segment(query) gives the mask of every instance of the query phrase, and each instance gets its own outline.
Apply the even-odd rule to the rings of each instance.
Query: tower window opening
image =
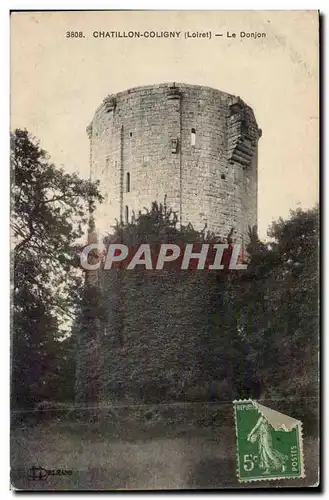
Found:
[[[196,140],[196,132],[195,128],[192,128],[191,131],[191,146],[195,146]]]
[[[221,179],[225,180],[226,178],[225,174],[221,174]]]
[[[130,131],[129,136],[132,137],[132,132],[131,133]]]
[[[127,205],[125,207],[125,221],[127,225],[129,222],[129,209]]]
[[[176,154],[178,151],[178,139],[171,139],[171,150],[172,154]]]
[[[131,173],[127,172],[126,177],[126,192],[129,193],[130,191],[130,174]]]

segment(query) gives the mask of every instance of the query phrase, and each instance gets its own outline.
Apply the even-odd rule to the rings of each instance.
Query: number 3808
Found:
[[[84,38],[84,34],[83,31],[67,31],[66,34],[66,38]]]

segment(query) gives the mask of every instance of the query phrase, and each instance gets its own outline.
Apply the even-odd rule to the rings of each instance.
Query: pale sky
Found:
[[[253,108],[259,127],[264,131],[259,143],[258,223],[260,236],[264,237],[269,224],[280,216],[287,217],[291,208],[311,208],[318,200],[318,174],[319,170],[318,129],[318,20],[316,11],[248,11],[244,12],[210,11],[128,11],[124,12],[93,12],[13,13],[11,20],[11,50],[12,54],[11,77],[11,128],[24,128],[41,140],[42,147],[48,151],[54,163],[71,172],[76,171],[86,178],[89,174],[89,143],[85,129],[90,122],[96,109],[107,95],[137,86],[168,82],[177,82],[209,86],[239,96]],[[93,31],[130,31],[181,31],[180,39],[159,38],[147,39],[106,38],[93,38]],[[185,31],[212,32],[212,38],[184,38]],[[266,32],[266,38],[248,39],[239,37],[242,30],[246,32]],[[85,38],[66,38],[66,31],[83,31]],[[237,33],[236,38],[227,38],[227,31]],[[213,33],[223,33],[223,37],[215,37]]]

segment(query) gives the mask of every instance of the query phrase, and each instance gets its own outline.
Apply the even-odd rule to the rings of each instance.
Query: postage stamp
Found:
[[[298,420],[264,406],[254,400],[239,400],[233,402],[234,406],[237,452],[237,474],[240,482],[297,478],[305,478],[303,448],[302,422]]]

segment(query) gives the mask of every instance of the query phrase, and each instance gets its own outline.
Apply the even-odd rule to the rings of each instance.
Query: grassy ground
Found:
[[[120,426],[110,420],[104,424],[81,424],[63,419],[59,421],[53,421],[16,425],[12,432],[12,484],[15,489],[52,490],[109,490],[126,489],[130,490],[161,489],[235,488],[240,486],[236,478],[235,435],[233,425],[227,424],[203,427],[184,426],[166,426],[161,422],[151,427],[134,425],[126,423]],[[304,449],[307,477],[303,480],[253,483],[252,487],[313,485],[317,482],[318,456],[317,441],[313,438],[307,436],[304,441]],[[52,476],[43,481],[32,481],[27,479],[27,470],[34,465],[50,469],[72,469],[72,476]]]

